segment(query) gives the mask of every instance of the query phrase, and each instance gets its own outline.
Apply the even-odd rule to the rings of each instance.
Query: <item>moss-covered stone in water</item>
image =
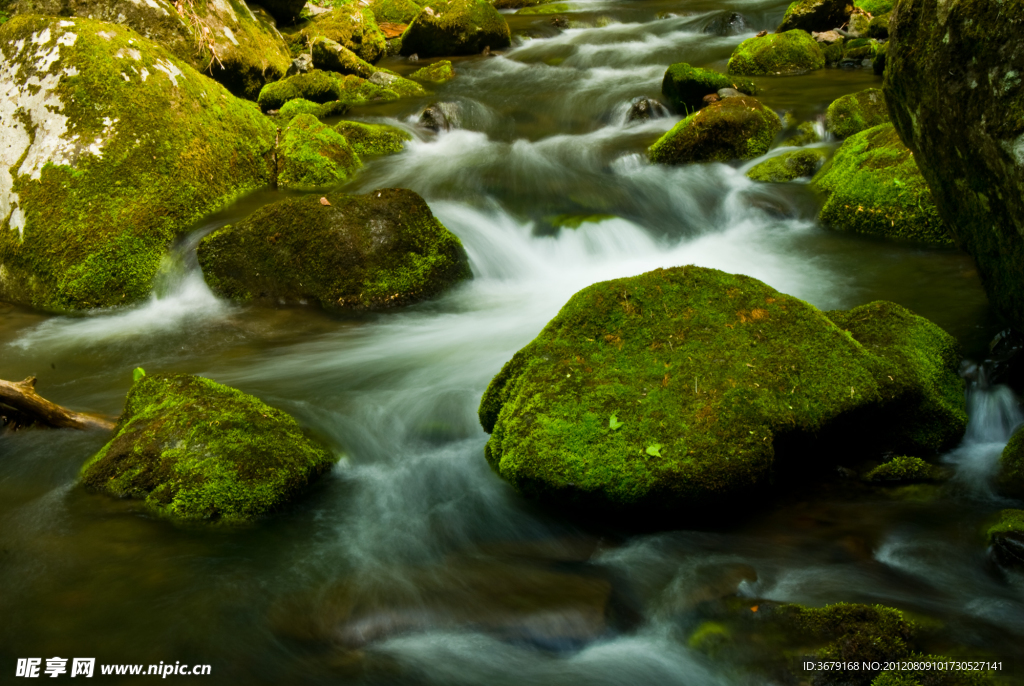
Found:
[[[504,18],[485,0],[434,0],[425,5],[424,9],[413,21],[403,35],[401,54],[406,55],[418,54],[422,58],[441,56],[479,54],[486,46],[495,51],[505,48],[511,44],[510,30]]]
[[[821,137],[814,123],[810,122],[802,122],[796,128],[796,134],[785,140],[782,144],[784,146],[803,146],[820,141]]]
[[[843,47],[844,49],[843,59],[855,62],[862,62],[866,59],[873,59],[876,53],[878,42],[875,40],[867,38],[857,38],[845,42]]]
[[[806,31],[828,31],[843,26],[847,21],[853,9],[853,5],[847,0],[798,0],[789,5],[782,21],[776,32],[780,33],[795,29],[800,29]]]
[[[583,514],[645,513],[653,509],[695,514],[710,506],[734,505],[751,494],[764,494],[775,476],[797,465],[827,467],[817,440],[830,448],[883,449],[929,454],[954,446],[964,434],[966,417],[956,341],[937,326],[892,303],[872,303],[847,312],[823,313],[752,278],[689,266],[595,284],[574,295],[534,341],[515,354],[488,386],[479,409],[481,425],[492,434],[484,453],[496,472],[526,496]]]
[[[670,164],[751,159],[761,156],[768,151],[775,137],[781,130],[781,123],[777,115],[755,98],[748,96],[724,98],[692,114],[680,122],[651,146],[648,152],[652,162]]]
[[[754,181],[767,182],[787,182],[799,178],[813,176],[826,158],[825,151],[818,149],[809,149],[787,152],[767,160],[751,168],[746,175]]]
[[[414,82],[398,77],[390,77],[391,83],[385,87],[354,75],[344,75],[315,69],[305,74],[299,74],[265,86],[259,96],[259,104],[264,111],[279,110],[285,103],[298,98],[330,106],[332,113],[341,114],[349,107],[375,102],[389,102],[408,96],[426,95],[424,89]],[[319,116],[328,116],[322,109]]]
[[[900,140],[891,124],[883,124],[850,136],[812,181],[815,188],[828,196],[818,217],[822,224],[836,230],[848,231],[950,246],[952,241],[933,203],[930,191],[919,171],[913,155]]]
[[[411,79],[433,83],[444,83],[451,80],[456,76],[451,62],[447,60],[442,60],[413,72],[410,76]]]
[[[293,118],[283,133],[278,152],[278,186],[285,189],[310,190],[332,186],[350,179],[362,165],[360,158],[345,137],[310,114],[301,114]]]
[[[1002,566],[1024,570],[1024,510],[1007,509],[1000,512],[994,524],[988,528],[986,534],[988,543],[991,547],[991,551],[997,562]]]
[[[1024,500],[1024,431],[1018,430],[1011,438],[1005,447],[1000,458],[998,471],[996,477],[996,485],[999,492],[1005,496]]]
[[[355,4],[337,6],[330,12],[319,15],[299,30],[302,44],[307,45],[319,37],[325,37],[342,45],[353,52],[361,59],[372,64],[376,62],[384,55],[386,48],[386,39],[379,27],[372,11],[361,8]]]
[[[129,29],[95,21],[22,15],[0,26],[0,91],[0,136],[7,142],[0,152],[0,300],[60,311],[130,304],[148,296],[165,250],[192,223],[243,194],[272,182],[275,127],[253,104],[235,98],[215,82]]]
[[[866,481],[877,483],[917,483],[941,480],[942,476],[941,471],[918,457],[906,456],[897,456],[891,460],[873,469],[864,476]]]
[[[361,59],[353,52],[339,43],[323,37],[318,37],[312,43],[310,48],[314,68],[325,71],[355,75],[368,80],[376,71],[383,71]]]
[[[787,75],[798,74],[822,68],[825,62],[821,47],[806,31],[795,29],[786,32],[750,38],[742,42],[734,51],[728,63],[728,73],[732,75],[758,76],[769,75]]]
[[[346,138],[356,153],[361,156],[375,156],[395,154],[403,151],[405,142],[412,140],[412,135],[400,129],[385,125],[371,124],[349,121],[342,121],[335,126],[335,130]]]
[[[301,98],[297,98],[284,103],[278,112],[279,119],[285,123],[291,119],[301,114],[308,114],[319,117],[322,105]]]
[[[843,45],[841,41],[827,45],[823,45],[822,53],[824,60],[826,66],[835,67],[843,60]]]
[[[421,5],[410,0],[374,0],[369,7],[378,22],[383,22],[408,25],[422,9]]]
[[[703,97],[724,88],[732,88],[749,95],[756,95],[758,89],[752,81],[725,75],[713,70],[693,67],[685,63],[672,64],[666,71],[662,83],[662,93],[675,112],[688,113],[704,107]]]
[[[889,122],[888,110],[881,89],[872,88],[843,96],[832,102],[829,106],[826,113],[826,129],[839,137],[844,138],[864,130]]]
[[[203,378],[187,375],[146,375],[132,385],[113,439],[85,464],[80,475],[84,486],[115,496],[141,499],[150,512],[177,520],[245,523],[281,509],[330,468],[334,461],[330,453],[306,438],[292,417],[240,391]]]
[[[471,275],[463,245],[432,214],[422,198],[406,189],[381,189],[365,195],[328,194],[326,206],[315,195],[289,199],[262,208],[240,223],[222,228],[201,241],[197,254],[207,282],[215,293],[240,302],[260,302],[272,305],[312,302],[329,309],[383,309],[431,298]]]

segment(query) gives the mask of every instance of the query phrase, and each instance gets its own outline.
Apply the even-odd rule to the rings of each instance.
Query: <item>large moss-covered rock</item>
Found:
[[[322,123],[312,114],[300,114],[292,119],[283,133],[278,151],[278,186],[285,189],[310,190],[336,185],[351,178],[362,165],[361,160],[346,138],[330,126]]]
[[[475,54],[482,52],[485,47],[497,50],[508,47],[511,43],[510,30],[505,20],[492,5],[485,0],[433,0],[419,13],[402,36],[401,55],[417,54],[421,57],[428,57]]]
[[[1017,327],[1024,327],[1024,50],[1020,19],[1024,10],[1022,1],[988,2],[981,0],[904,0],[894,9],[889,22],[890,39],[886,60],[885,96],[897,131],[911,150],[933,194],[939,213],[943,216],[958,246],[973,256],[992,304]]]
[[[368,80],[378,71],[382,71],[364,60],[350,50],[339,43],[324,37],[318,37],[312,43],[310,48],[313,66],[316,69],[344,74],[352,74]]]
[[[812,185],[827,196],[819,218],[823,224],[833,229],[947,245],[953,243],[936,209],[929,190],[909,149],[903,145],[891,124],[883,124],[850,136],[815,177]]]
[[[1024,510],[1006,509],[999,513],[994,524],[987,529],[986,534],[993,555],[999,564],[1006,567],[1024,570]]]
[[[238,99],[163,48],[125,28],[95,21],[22,15],[0,25],[0,181],[0,300],[60,311],[130,304],[148,296],[165,251],[192,223],[244,193],[272,182],[275,128],[253,104]]]
[[[148,511],[177,520],[244,523],[281,509],[330,468],[334,460],[330,453],[305,437],[292,416],[240,391],[203,378],[181,374],[144,376],[133,384],[112,440],[85,464],[80,477],[85,486],[114,496],[141,499]]]
[[[497,473],[529,498],[590,512],[667,510],[693,512],[700,508],[742,503],[747,496],[767,493],[772,483],[797,467],[824,469],[841,450],[891,449],[928,455],[955,445],[964,433],[966,417],[956,341],[931,322],[891,303],[877,302],[847,311],[826,313],[749,277],[689,265],[596,284],[576,293],[532,343],[516,353],[489,385],[478,411],[483,428],[492,434],[484,454]]]
[[[651,162],[673,164],[716,161],[722,162],[757,158],[768,151],[774,138],[781,130],[781,123],[777,115],[755,98],[748,96],[724,98],[692,114],[677,124],[650,147],[648,152]]]
[[[847,0],[798,0],[790,4],[781,23],[776,32],[780,33],[794,29],[800,29],[808,32],[815,31],[828,31],[842,26],[846,24],[853,9],[852,3]]]
[[[1000,459],[996,480],[996,485],[999,492],[1005,496],[1024,500],[1024,431],[1016,431],[1004,449]]]
[[[349,107],[375,102],[389,102],[405,97],[426,95],[421,85],[406,79],[381,72],[383,79],[378,83],[351,74],[347,75],[315,69],[307,73],[295,75],[265,86],[260,93],[258,101],[263,111],[278,110],[290,100],[301,99],[318,104],[332,103],[332,112],[340,114]]]
[[[361,156],[374,156],[395,154],[401,152],[404,148],[405,142],[412,140],[412,135],[400,129],[386,125],[372,124],[350,121],[342,121],[335,126],[335,130],[346,138],[356,153]]]
[[[842,96],[830,104],[826,112],[826,129],[839,137],[844,138],[864,130],[890,121],[887,108],[883,94],[880,89],[871,88],[855,93]]]
[[[242,0],[224,0],[220,2],[182,3],[180,12],[170,0],[17,0],[11,5],[14,13],[83,17],[123,25],[164,46],[176,56],[220,82],[236,95],[254,100],[264,84],[284,77],[291,61],[287,46],[268,15],[261,10],[253,10]]]
[[[752,81],[725,75],[713,70],[694,67],[685,63],[672,64],[666,71],[662,83],[662,92],[669,104],[676,112],[688,113],[701,108],[705,105],[703,98],[724,88],[732,88],[749,95],[757,95],[757,87]]]
[[[355,4],[338,6],[330,12],[319,15],[300,29],[299,34],[302,43],[307,45],[319,37],[327,38],[344,46],[366,62],[374,63],[384,56],[386,48],[386,40],[384,34],[379,27],[372,11],[361,8]]]
[[[803,73],[822,68],[826,62],[821,47],[806,31],[794,29],[785,32],[750,38],[742,42],[734,51],[728,63],[728,73],[732,75],[758,76],[769,75],[790,75]]]
[[[369,7],[374,14],[377,21],[402,25],[408,25],[415,18],[422,8],[421,4],[408,0],[374,0]]]
[[[787,152],[771,158],[752,167],[746,174],[752,180],[763,182],[787,182],[800,178],[813,176],[818,169],[826,159],[826,153],[820,149],[806,149]]]
[[[198,257],[208,284],[218,294],[237,301],[276,304],[318,303],[326,309],[381,309],[411,303],[435,296],[460,281],[470,277],[468,259],[461,242],[434,217],[425,202],[414,192],[404,189],[382,189],[363,195],[329,194],[322,200],[313,195],[290,199],[264,207],[245,220],[214,232],[199,244]]]
[[[447,82],[455,77],[455,73],[452,64],[449,60],[442,60],[430,65],[417,70],[410,75],[410,78],[421,81],[438,84]]]

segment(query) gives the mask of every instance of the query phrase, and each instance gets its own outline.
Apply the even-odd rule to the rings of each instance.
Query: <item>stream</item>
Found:
[[[749,520],[662,525],[655,534],[593,529],[556,518],[524,501],[488,468],[476,411],[485,386],[514,352],[534,338],[573,293],[595,282],[688,263],[747,274],[824,309],[847,308],[878,299],[893,300],[934,321],[958,338],[968,359],[981,362],[999,326],[969,257],[954,251],[830,232],[815,224],[818,200],[805,183],[758,185],[743,176],[749,165],[652,166],[643,150],[679,118],[625,121],[633,97],[659,97],[665,67],[679,61],[723,70],[735,44],[780,22],[786,1],[582,0],[565,13],[570,29],[556,30],[549,16],[508,15],[515,46],[497,56],[453,59],[458,76],[429,97],[360,108],[350,118],[402,127],[415,136],[400,155],[372,160],[344,190],[361,193],[384,187],[413,188],[466,247],[475,278],[439,299],[397,311],[342,317],[311,309],[243,308],[218,299],[205,286],[193,255],[199,238],[283,195],[262,190],[203,222],[178,246],[152,300],[135,308],[65,318],[0,304],[0,379],[38,376],[41,395],[75,409],[119,415],[135,369],[207,375],[287,411],[340,457],[334,470],[291,510],[248,529],[181,527],[141,515],[132,503],[85,492],[74,485],[79,468],[109,437],[99,433],[28,430],[0,437],[0,660],[7,666],[20,657],[95,657],[98,663],[196,663],[213,665],[203,684],[684,685],[757,683],[687,647],[686,635],[700,620],[700,601],[728,595],[818,605],[843,601],[886,604],[943,621],[981,659],[1003,659],[1006,678],[1023,679],[1024,580],[996,575],[987,562],[981,529],[995,510],[1013,505],[994,496],[987,485],[1000,451],[1023,418],[1012,390],[975,381],[967,391],[971,422],[962,446],[941,459],[957,474],[949,484],[846,494],[835,486],[787,495]],[[821,118],[832,99],[882,83],[870,70],[823,70],[805,76],[759,80],[763,102],[802,121]],[[415,125],[424,106],[435,100],[457,103],[461,128],[436,134]],[[727,38],[703,34],[703,26],[726,10],[743,13],[751,31]],[[554,226],[558,214],[592,217],[575,230]],[[389,57],[382,65],[404,74],[425,65]]]

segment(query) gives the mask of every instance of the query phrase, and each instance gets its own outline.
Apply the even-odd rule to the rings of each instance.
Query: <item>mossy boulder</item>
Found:
[[[402,37],[401,55],[417,54],[423,58],[441,56],[479,54],[486,46],[497,51],[511,45],[510,30],[505,20],[492,5],[485,0],[434,0],[426,5],[412,22]]]
[[[809,32],[814,31],[828,31],[846,25],[854,6],[847,0],[798,0],[789,5],[782,21],[775,33],[782,33],[794,29],[798,29]]]
[[[1002,495],[1018,499],[1024,499],[1024,431],[1017,430],[1011,438],[1005,447],[1000,458],[998,470],[996,477],[996,488]]]
[[[356,4],[336,6],[332,11],[317,16],[299,29],[302,44],[308,44],[320,37],[324,37],[342,45],[363,60],[372,64],[384,56],[386,48],[386,38],[378,25],[373,12],[368,9],[362,9]]]
[[[670,164],[753,159],[767,153],[775,136],[781,131],[781,123],[777,115],[755,98],[748,96],[724,98],[692,114],[677,124],[650,147],[648,153],[652,162]]]
[[[1024,327],[1024,45],[1019,18],[1024,8],[1019,0],[1001,3],[976,0],[902,0],[890,16],[884,90],[894,124],[903,141],[909,146],[958,247],[973,256],[990,301],[1001,315],[1017,328]]]
[[[396,24],[410,24],[422,8],[421,4],[408,0],[375,0],[369,6],[377,21]]]
[[[335,131],[344,136],[357,154],[361,156],[375,156],[395,154],[401,152],[404,148],[405,142],[412,140],[412,136],[405,131],[391,126],[376,124],[368,124],[351,121],[342,121],[335,126]]]
[[[850,136],[813,180],[814,187],[827,196],[819,217],[822,224],[836,230],[855,232],[950,246],[952,241],[932,199],[931,193],[919,171],[914,156],[900,140],[891,124],[883,124]]]
[[[868,38],[855,38],[844,43],[844,47],[843,59],[845,63],[852,65],[859,63],[863,65],[865,60],[873,60],[878,48],[878,41]]]
[[[869,23],[866,35],[870,38],[885,40],[889,37],[888,25],[890,14],[886,13],[878,16],[874,16]]]
[[[279,110],[288,102],[299,98],[318,104],[331,104],[331,111],[340,114],[349,107],[362,105],[372,102],[389,102],[405,97],[426,95],[424,89],[418,84],[403,78],[380,72],[384,78],[379,83],[350,74],[346,75],[315,69],[307,73],[295,75],[265,86],[259,96],[258,103],[264,111]]]
[[[252,103],[240,100],[160,46],[123,27],[90,20],[21,15],[0,26],[0,87],[5,94],[0,106],[0,299],[48,310],[63,311],[131,304],[148,297],[165,251],[196,221],[245,193],[272,182],[275,127]]]
[[[577,293],[532,342],[515,354],[491,382],[478,409],[481,425],[491,436],[484,453],[493,469],[525,496],[581,514],[628,515],[661,511],[706,516],[709,508],[734,508],[768,492],[786,473],[828,466],[838,452],[888,449],[930,455],[958,444],[967,423],[956,341],[934,324],[892,303],[876,302],[847,311],[824,312],[751,278],[688,265],[595,284]]]
[[[438,84],[447,82],[455,77],[455,73],[452,64],[449,60],[442,60],[430,65],[417,70],[410,75],[410,78],[415,80]]]
[[[280,510],[329,469],[335,460],[329,452],[306,438],[293,418],[283,411],[271,407],[252,396],[204,378],[182,374],[144,376],[132,385],[112,440],[83,466],[80,479],[87,488],[114,496],[141,499],[148,510],[157,515],[185,522],[214,521],[229,523],[246,523]]]
[[[869,13],[874,16],[882,14],[889,14],[894,8],[895,4],[895,0],[859,0],[856,4],[859,8]]]
[[[883,93],[880,89],[871,88],[855,93],[843,96],[832,102],[826,110],[826,129],[838,137],[844,138],[869,128],[890,122],[888,111]]]
[[[790,75],[804,73],[825,67],[825,59],[821,47],[806,31],[794,29],[785,32],[750,38],[742,42],[734,51],[728,62],[728,74],[733,75],[757,76],[772,75]]]
[[[864,477],[866,481],[874,483],[917,483],[930,482],[942,480],[942,473],[940,469],[917,457],[909,456],[898,456],[870,470]]]
[[[786,182],[805,177],[812,177],[826,159],[826,153],[819,149],[806,149],[787,152],[771,158],[751,168],[747,173],[747,177],[755,181],[766,182]]]
[[[820,141],[821,137],[815,124],[811,122],[801,122],[789,138],[785,139],[782,144],[784,146],[805,146]]]
[[[318,37],[312,43],[310,49],[314,68],[325,71],[355,75],[368,80],[378,71],[382,71],[364,60],[350,50],[339,43],[324,37]]]
[[[1000,511],[994,524],[987,529],[986,536],[994,558],[1001,566],[1024,570],[1024,510],[1008,509]]]
[[[282,135],[278,152],[278,184],[281,189],[312,190],[336,185],[351,178],[362,165],[361,159],[345,137],[330,126],[322,123],[312,114],[300,114],[291,120]]]
[[[315,196],[292,198],[262,208],[244,221],[222,228],[201,241],[197,254],[207,282],[215,293],[236,301],[265,303],[270,305],[316,303],[327,309],[348,310],[384,309],[430,298],[471,276],[467,256],[460,241],[435,218],[420,196],[406,189],[381,189],[365,195],[327,194],[323,200]]]
[[[287,101],[277,112],[277,120],[281,125],[285,125],[293,118],[301,114],[310,114],[320,119],[332,116],[345,114],[350,108],[349,104],[339,101],[330,101],[326,103],[319,104],[300,98]]]
[[[756,95],[758,90],[755,84],[747,79],[740,79],[709,69],[697,68],[685,63],[672,64],[666,71],[662,83],[662,92],[671,108],[680,113],[689,113],[705,106],[703,98],[724,88],[732,88],[748,95]]]

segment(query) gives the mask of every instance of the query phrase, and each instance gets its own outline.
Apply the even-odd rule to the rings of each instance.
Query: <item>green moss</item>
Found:
[[[401,24],[410,24],[423,7],[411,0],[376,0],[371,3],[369,8],[374,14],[378,22],[383,22]]]
[[[752,278],[689,266],[595,284],[576,294],[533,341],[517,353],[487,387],[479,411],[481,425],[492,434],[484,453],[494,469],[524,495],[560,506],[638,512],[650,509],[699,512],[703,506],[735,503],[742,494],[764,492],[777,469],[821,457],[813,441],[846,448],[883,447],[930,454],[957,444],[967,426],[956,341],[932,323],[891,303],[873,303],[847,312],[823,313]],[[660,458],[646,451],[658,443]]]
[[[872,67],[873,73],[877,76],[883,76],[885,72],[888,46],[888,42],[878,45],[875,55],[872,62]]]
[[[728,63],[728,73],[732,75],[760,76],[767,75],[787,75],[798,74],[822,68],[825,62],[821,47],[806,31],[795,29],[782,33],[770,34],[745,40],[735,49]]]
[[[751,168],[746,175],[754,181],[767,182],[787,182],[799,178],[813,176],[817,170],[826,158],[825,151],[818,149],[807,149],[787,152],[769,159]]]
[[[356,153],[361,156],[374,156],[395,154],[403,151],[405,142],[412,140],[412,136],[403,130],[385,125],[378,125],[349,121],[342,121],[335,126],[335,130],[346,138]]]
[[[712,621],[706,621],[699,626],[690,636],[687,641],[687,645],[692,649],[713,657],[719,653],[723,645],[729,643],[732,639],[731,632],[728,627],[721,623]]]
[[[901,142],[891,124],[883,124],[850,136],[813,180],[814,186],[827,196],[819,217],[820,221],[829,228],[944,245],[953,243],[932,201],[930,191],[918,169],[912,153]]]
[[[1016,431],[1004,449],[1000,458],[998,471],[996,477],[996,485],[999,492],[1008,497],[1024,499],[1024,431]]]
[[[843,45],[841,41],[827,45],[823,45],[822,52],[825,64],[828,66],[836,66],[843,58]]]
[[[260,302],[273,305],[312,302],[329,309],[381,309],[411,303],[435,296],[456,283],[471,276],[466,255],[460,241],[433,216],[423,199],[406,189],[383,189],[364,195],[327,194],[325,206],[316,195],[294,198],[268,205],[236,225],[225,227],[205,238],[198,247],[198,258],[208,284],[217,294],[240,302]]]
[[[756,95],[758,90],[756,85],[750,80],[731,77],[709,69],[697,68],[685,63],[672,64],[666,71],[662,83],[662,93],[675,111],[688,113],[704,107],[703,97],[724,88],[732,88],[749,95]]]
[[[856,6],[865,11],[875,16],[891,12],[895,4],[895,0],[861,0],[856,2]]]
[[[869,24],[866,35],[870,38],[885,40],[889,38],[889,33],[888,26],[890,14],[886,13],[872,18]]]
[[[41,159],[33,172],[24,167],[14,173],[12,199],[24,217],[23,235],[7,216],[0,216],[0,299],[44,309],[62,311],[128,304],[147,298],[163,255],[174,240],[204,215],[271,181],[275,127],[250,103],[236,99],[223,88],[165,50],[126,28],[89,20],[18,15],[0,28],[0,50],[6,63],[21,66],[6,92],[23,108],[20,121]],[[61,135],[65,152],[73,135],[80,141],[97,141],[101,155],[79,149],[75,155],[40,149],[34,138],[43,121],[54,135]],[[60,59],[40,62],[40,53],[52,51]],[[25,83],[28,78],[48,81],[44,89]],[[41,45],[30,40],[47,34],[50,41]],[[32,106],[39,98],[48,99],[46,107]],[[164,70],[180,71],[172,82]]]
[[[350,179],[362,165],[360,158],[344,136],[331,127],[322,123],[312,114],[300,114],[293,119],[284,131],[278,151],[278,185],[284,189],[311,190],[332,186]]]
[[[389,72],[375,67],[369,63],[361,59],[354,52],[334,41],[323,37],[319,37],[313,40],[310,48],[313,64],[316,69],[344,74],[352,74],[368,80],[373,74],[379,71]]]
[[[857,38],[845,42],[843,46],[844,53],[843,56],[845,60],[861,61],[874,58],[878,45],[878,41],[868,38]]]
[[[844,138],[864,130],[890,122],[888,112],[882,91],[878,89],[873,88],[843,96],[832,102],[829,106],[826,113],[826,129],[839,137]]]
[[[761,156],[768,151],[775,137],[781,130],[781,123],[777,115],[755,98],[745,96],[726,98],[714,103],[692,114],[680,122],[651,146],[648,152],[652,162],[670,164],[751,159]]]
[[[434,0],[425,5],[425,9],[414,19],[402,37],[401,55],[417,54],[422,58],[453,55],[479,54],[486,46],[495,51],[505,48],[511,44],[510,30],[504,18],[485,0]]]
[[[183,521],[248,522],[279,510],[328,469],[335,460],[327,451],[306,439],[292,417],[242,392],[197,376],[156,374],[144,376],[133,384],[113,439],[85,464],[80,475],[84,486],[115,496],[142,499],[147,509],[156,514]]]
[[[305,74],[299,74],[264,87],[259,96],[259,104],[264,111],[277,110],[291,100],[300,98],[314,103],[331,104],[331,114],[342,114],[349,107],[363,105],[375,101],[384,102],[393,101],[406,96],[417,96],[425,94],[421,86],[405,79],[391,77],[392,81],[386,88],[354,75],[344,75],[315,69]],[[322,108],[319,117],[328,116]]]
[[[378,25],[373,12],[368,9],[360,9],[356,4],[337,6],[330,12],[316,16],[312,21],[299,28],[298,36],[302,45],[309,45],[319,36],[335,41],[354,53],[361,59],[370,63],[375,63],[384,55],[386,48],[386,39]]]
[[[815,652],[815,657],[822,661],[857,662],[858,669],[863,662],[883,662],[907,658],[911,653],[912,640],[918,628],[898,610],[880,605],[871,606],[858,604],[839,603],[821,608],[810,608],[798,605],[782,605],[777,610],[780,620],[789,625],[798,633],[825,644]],[[838,683],[868,683],[873,674],[856,673],[851,670],[830,675]]]
[[[782,142],[782,146],[803,146],[820,141],[820,137],[815,126],[812,122],[803,122],[796,127],[796,134]]]
[[[1010,509],[1005,509],[1000,512],[996,522],[987,529],[986,533],[986,537],[990,545],[998,536],[1008,533],[1016,533],[1024,535],[1024,510]]]
[[[827,31],[837,28],[846,24],[852,10],[852,5],[846,0],[797,0],[789,5],[782,21],[776,33],[797,29],[807,31]]]
[[[868,16],[862,13],[853,13],[849,18],[847,30],[852,36],[857,37],[864,36],[867,32],[870,24],[870,20]]]
[[[940,480],[942,475],[939,469],[919,458],[908,456],[898,456],[889,461],[876,467],[865,475],[865,480],[878,483],[896,482],[903,483],[926,482]]]
[[[451,80],[456,76],[451,62],[447,60],[442,60],[413,72],[409,77],[413,79],[433,83],[444,83]]]
[[[322,105],[300,98],[290,100],[280,107],[278,115],[282,122],[286,122],[295,117],[301,114],[308,114],[319,117],[321,111]]]
[[[948,663],[953,661],[951,657],[915,653],[907,657],[906,662],[915,663],[923,667],[919,670],[893,671],[882,672],[871,682],[871,686],[992,686],[996,683],[992,672],[948,670]],[[937,667],[924,667],[925,663],[937,664]]]

